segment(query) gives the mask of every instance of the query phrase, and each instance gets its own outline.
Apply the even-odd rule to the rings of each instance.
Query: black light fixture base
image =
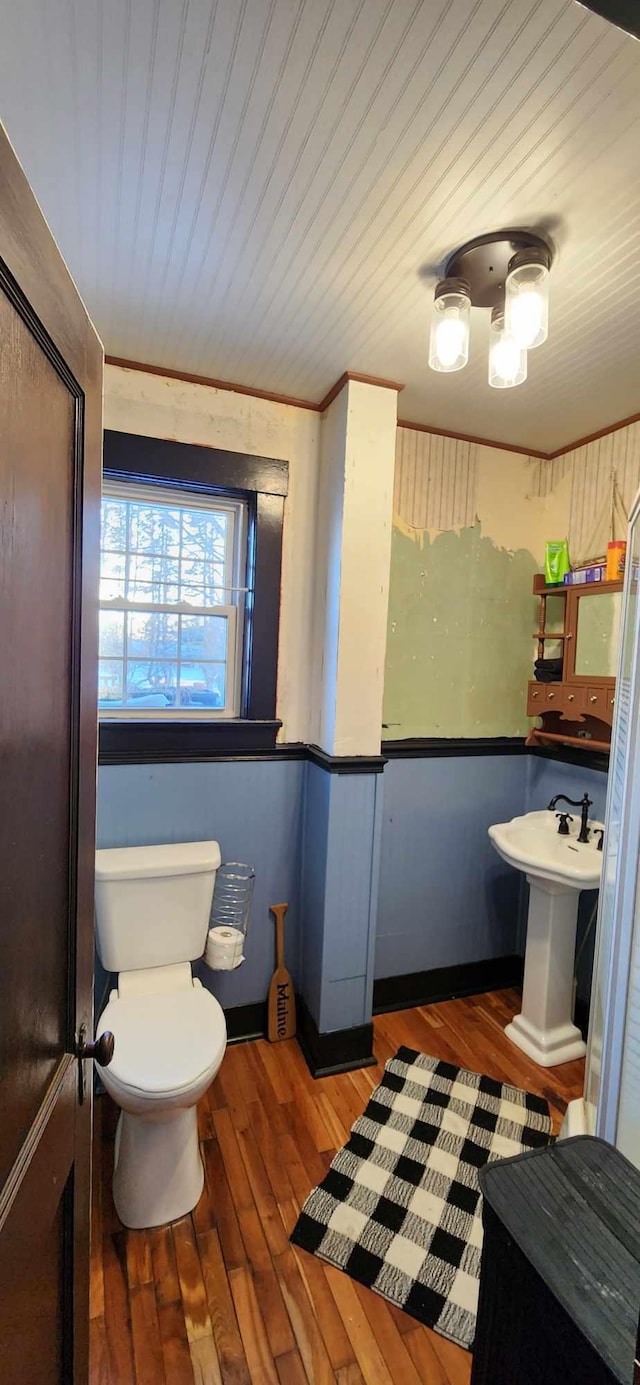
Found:
[[[444,271],[446,277],[466,280],[469,285],[472,305],[476,307],[491,308],[502,306],[504,302],[505,284],[510,261],[519,251],[534,250],[545,255],[551,264],[552,254],[551,247],[543,237],[534,233],[520,230],[503,230],[476,237],[463,245],[447,259]]]

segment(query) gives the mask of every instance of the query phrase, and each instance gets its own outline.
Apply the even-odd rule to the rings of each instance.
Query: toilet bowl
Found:
[[[215,841],[144,848],[123,848],[96,852],[96,931],[99,956],[107,969],[118,972],[118,981],[98,1022],[97,1035],[111,1030],[115,1040],[113,1058],[100,1072],[104,1086],[120,1108],[116,1139],[113,1184],[114,1203],[121,1221],[131,1229],[160,1225],[184,1216],[197,1204],[205,1179],[198,1141],[196,1106],[220,1068],[226,1045],[226,1024],[220,1005],[192,974],[191,962],[203,953],[220,851]]]

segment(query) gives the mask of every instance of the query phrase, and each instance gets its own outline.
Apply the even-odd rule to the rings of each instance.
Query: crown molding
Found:
[[[584,436],[569,444],[548,453],[547,458],[551,460],[576,450],[593,442],[640,421],[640,411],[626,418],[611,424],[589,435]]]
[[[350,382],[356,382],[393,390],[399,393],[404,389],[404,384],[397,382],[356,372],[346,371],[338,379],[318,406],[320,412],[324,412],[338,395],[346,384]]]
[[[409,421],[398,419],[397,423],[398,427],[464,442],[482,445],[536,458],[536,459],[549,460],[551,453],[507,443],[484,437],[456,432]]]
[[[106,355],[105,364],[121,368],[159,376],[222,390],[319,413],[323,413],[349,380],[389,389],[399,392],[404,388],[403,384],[389,380],[349,371],[343,373],[319,403],[295,397],[177,370],[162,366]]]
[[[316,412],[320,411],[321,406],[315,402],[221,380],[127,359],[105,355],[105,364],[129,370],[141,372],[239,394]]]
[[[323,414],[347,383],[351,381],[394,390],[399,394],[404,388],[404,384],[390,380],[349,371],[343,373],[319,403],[286,395],[176,370],[166,367],[105,355],[105,364],[222,390]],[[399,418],[396,426],[415,431],[490,447],[546,461],[553,460],[640,421],[640,411],[552,451],[544,451],[480,436],[457,432]]]

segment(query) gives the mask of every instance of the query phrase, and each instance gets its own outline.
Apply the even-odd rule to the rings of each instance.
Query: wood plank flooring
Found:
[[[377,1066],[314,1082],[294,1039],[271,1047],[266,1041],[229,1047],[218,1077],[198,1109],[206,1175],[205,1189],[195,1212],[170,1226],[147,1231],[125,1231],[115,1213],[110,1195],[116,1110],[106,1096],[97,1101],[91,1291],[91,1385],[363,1385],[419,1385],[468,1385],[471,1361],[468,1353],[441,1338],[338,1271],[290,1245],[288,1237],[305,1196],[322,1177],[380,1077],[384,1063],[401,1043],[530,1089],[548,1098],[557,1130],[567,1102],[582,1093],[584,1063],[576,1062],[544,1072],[507,1040],[502,1029],[520,1006],[517,992],[504,991],[379,1016],[374,1020]]]

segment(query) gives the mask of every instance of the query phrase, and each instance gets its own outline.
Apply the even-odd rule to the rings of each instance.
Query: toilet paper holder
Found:
[[[204,960],[212,970],[233,970],[240,966],[245,959],[244,952],[255,880],[255,872],[252,867],[240,862],[227,862],[220,866],[217,872]]]

